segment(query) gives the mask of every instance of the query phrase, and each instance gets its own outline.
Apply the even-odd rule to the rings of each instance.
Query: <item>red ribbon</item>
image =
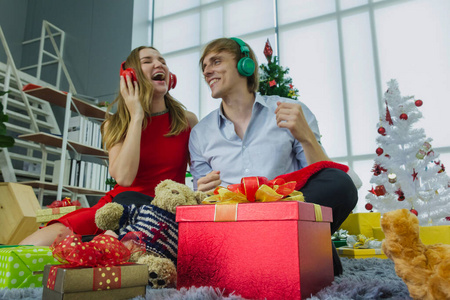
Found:
[[[236,193],[241,193],[245,195],[250,202],[255,202],[255,195],[257,191],[262,185],[266,185],[271,188],[277,193],[281,195],[286,196],[290,194],[295,190],[296,182],[288,182],[286,183],[284,179],[278,178],[269,181],[266,177],[256,176],[254,177],[246,177],[242,178],[240,184],[236,184],[228,185],[227,188],[229,190]],[[218,193],[216,189],[215,194]]]
[[[92,290],[98,290],[119,289],[121,286],[121,266],[110,266],[108,267],[99,267],[89,268],[92,272]],[[47,281],[46,287],[52,290],[55,289],[57,273],[59,269],[66,269],[75,268],[74,266],[66,265],[56,265],[51,267]]]
[[[64,265],[52,266],[49,275],[47,282],[47,287],[54,290],[57,272],[59,268],[93,267],[93,290],[104,289],[120,288],[121,281],[120,268],[118,265],[126,264],[132,253],[139,252],[145,252],[145,243],[142,241],[144,236],[142,232],[130,232],[123,237],[120,241],[116,238],[106,234],[98,235],[88,242],[83,242],[80,235],[72,234],[63,239],[56,239],[50,248],[54,257]]]
[[[330,161],[319,161],[297,171],[277,176],[273,180],[269,180],[265,177],[243,177],[240,184],[227,185],[227,189],[233,192],[244,194],[250,202],[255,202],[255,194],[259,187],[264,184],[275,190],[276,193],[286,196],[293,192],[295,190],[300,190],[306,183],[311,176],[325,168],[334,168],[339,169],[345,172],[349,170],[348,166]],[[217,195],[219,190],[217,189],[213,192]]]
[[[80,235],[73,234],[60,241],[56,240],[50,248],[55,258],[60,262],[64,264],[68,264],[73,267],[79,267],[77,266],[88,267],[109,266],[118,265],[128,261],[132,253],[139,251],[145,251],[145,244],[142,239],[143,237],[141,232],[130,232],[120,241],[116,238],[109,235],[102,234],[95,237],[90,242],[82,242]]]
[[[67,197],[62,200],[57,200],[53,201],[50,205],[47,205],[48,208],[54,208],[70,206],[81,206],[81,203],[77,200],[73,201],[72,202],[70,198]]]

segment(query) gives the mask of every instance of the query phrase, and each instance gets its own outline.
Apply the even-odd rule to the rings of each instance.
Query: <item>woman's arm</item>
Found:
[[[198,119],[195,114],[189,111],[186,111],[186,117],[188,121],[189,125],[191,129],[198,123]]]
[[[140,159],[140,148],[142,128],[142,122],[144,117],[144,113],[139,98],[139,89],[137,84],[131,82],[131,79],[127,76],[127,82],[121,75],[120,84],[120,90],[127,106],[131,118],[124,141],[114,145],[110,150],[109,148],[109,170],[110,174],[116,181],[120,185],[126,187],[131,185],[135,178],[138,170]],[[108,131],[108,122],[105,125],[105,131]]]
[[[188,121],[188,123],[191,129],[198,123],[198,119],[195,114],[189,111],[186,111],[186,117]],[[190,155],[188,152],[187,162],[190,167],[191,164]]]

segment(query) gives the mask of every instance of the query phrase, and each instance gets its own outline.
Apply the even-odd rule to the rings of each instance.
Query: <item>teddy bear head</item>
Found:
[[[419,223],[418,218],[407,209],[399,209],[384,213],[381,222],[382,227],[385,234],[393,233],[398,238],[404,237],[419,236]]]
[[[423,246],[419,238],[419,222],[416,216],[407,209],[400,209],[384,213],[381,222],[381,226],[385,235],[385,239],[383,242],[382,248],[384,252],[389,258],[398,257],[404,257],[405,255],[412,257],[416,255],[415,253],[423,251]]]
[[[207,194],[202,192],[194,191],[185,185],[171,180],[164,180],[155,187],[155,196],[153,200],[150,204],[158,208],[175,215],[177,205],[193,205],[200,204],[202,200],[206,198]],[[124,212],[129,212],[129,208],[117,203],[108,203],[97,211],[95,217],[95,222],[98,228],[105,230],[116,230],[120,228],[120,220],[124,218]]]
[[[151,204],[165,210],[175,214],[177,206],[182,205],[194,205],[201,204],[201,201],[207,197],[207,194],[202,192],[194,191],[186,185],[170,180],[165,180],[159,183],[155,189],[155,196]]]

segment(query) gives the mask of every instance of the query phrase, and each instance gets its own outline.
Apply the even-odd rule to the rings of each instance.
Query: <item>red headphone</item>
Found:
[[[127,75],[130,77],[131,81],[136,81],[137,83],[137,78],[135,70],[132,68],[126,68],[125,70],[124,64],[125,66],[125,61],[121,64],[120,71],[120,76],[122,76],[126,77]],[[175,74],[171,73],[169,73],[169,78],[168,91],[175,88],[177,83],[177,78]]]

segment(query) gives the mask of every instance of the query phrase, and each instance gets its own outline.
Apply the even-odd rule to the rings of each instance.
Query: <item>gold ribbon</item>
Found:
[[[223,187],[219,187],[215,190],[215,194],[206,198],[202,202],[202,204],[217,204],[224,205],[229,204],[246,203],[250,203],[250,202],[245,195],[239,192],[235,192],[231,191]],[[272,188],[264,184],[258,188],[255,194],[256,202],[263,202],[286,201],[300,201],[304,202],[303,194],[299,191],[294,191],[286,197],[283,195],[279,194]]]
[[[366,245],[365,244],[372,240],[376,240],[372,237],[368,238],[361,234],[360,234],[357,236],[358,240],[353,246],[353,248],[358,249],[362,248]]]
[[[237,214],[238,204],[236,203],[237,204],[219,205],[215,205],[215,209],[214,222],[233,222],[237,221]]]
[[[320,205],[316,204],[314,204],[315,218],[317,223],[318,222],[322,222],[323,220],[322,212],[321,207]]]

